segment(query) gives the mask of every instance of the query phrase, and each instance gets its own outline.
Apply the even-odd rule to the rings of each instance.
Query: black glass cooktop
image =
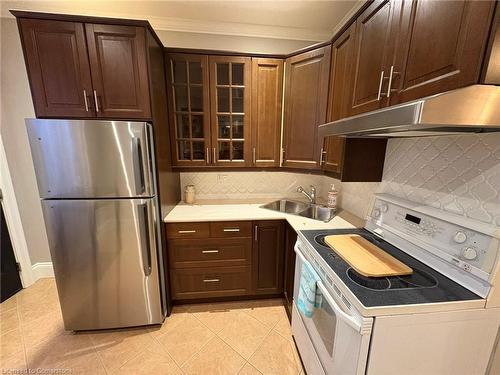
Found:
[[[482,298],[397,248],[384,240],[377,237],[365,229],[341,229],[337,230],[309,230],[300,232],[345,284],[365,307],[376,307],[394,305],[430,303],[483,299]],[[404,263],[413,269],[413,273],[407,276],[385,277],[380,278],[366,277],[357,272],[346,262],[327,246],[324,240],[325,235],[358,234]]]

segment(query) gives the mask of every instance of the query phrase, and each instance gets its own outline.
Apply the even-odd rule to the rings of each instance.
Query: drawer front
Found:
[[[210,234],[210,224],[206,222],[199,222],[197,223],[170,223],[166,224],[166,228],[167,238],[171,239],[174,238],[208,238]]]
[[[211,237],[217,238],[252,237],[252,221],[229,221],[227,222],[210,222],[210,233]]]
[[[172,268],[207,267],[230,266],[241,266],[250,265],[252,254],[252,240],[249,238],[224,238],[222,239],[185,239],[169,240],[168,247],[170,266]]]
[[[195,268],[189,269],[175,269],[171,271],[172,290],[174,299],[187,299],[213,297],[244,295],[249,294],[251,284],[250,271],[251,267],[240,267]]]

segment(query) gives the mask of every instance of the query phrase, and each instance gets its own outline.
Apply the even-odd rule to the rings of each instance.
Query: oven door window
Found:
[[[322,298],[320,307],[316,309],[313,316],[310,320],[318,334],[324,347],[324,350],[328,353],[330,357],[333,356],[334,342],[336,330],[337,321],[335,313],[324,298]]]

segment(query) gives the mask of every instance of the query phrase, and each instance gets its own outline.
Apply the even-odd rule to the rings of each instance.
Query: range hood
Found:
[[[318,134],[321,144],[324,137],[329,136],[356,137],[378,137],[382,138],[399,137],[417,137],[459,134],[467,133],[500,132],[500,86],[477,84],[410,102],[324,124],[319,127]]]

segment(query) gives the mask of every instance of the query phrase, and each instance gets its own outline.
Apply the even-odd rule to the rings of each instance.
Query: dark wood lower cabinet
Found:
[[[283,290],[283,267],[284,233],[284,221],[260,221],[254,222],[254,235],[252,264],[253,276],[253,289],[255,294],[280,294]]]
[[[294,287],[295,266],[295,262],[296,258],[294,250],[295,243],[297,239],[297,234],[295,230],[286,222],[285,227],[284,270],[284,278],[283,276],[284,283],[284,292],[285,306],[288,317],[291,322],[291,317],[293,297]]]
[[[198,300],[237,297],[278,296],[283,294],[284,247],[285,241],[285,221],[277,220],[260,221],[177,223],[170,223],[166,225],[170,277],[173,300]]]

